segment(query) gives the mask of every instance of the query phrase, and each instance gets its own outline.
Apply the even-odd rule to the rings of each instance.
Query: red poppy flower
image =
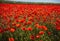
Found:
[[[37,22],[37,24],[35,24],[35,27],[39,27],[40,26]]]
[[[26,27],[22,27],[21,29],[22,31],[26,31]]]
[[[14,15],[14,19],[17,19],[18,18],[17,14],[15,17]]]
[[[49,29],[45,26],[42,26],[43,31],[44,30],[48,30]]]
[[[25,22],[25,19],[22,19],[18,21],[21,23]]]
[[[60,23],[60,19],[58,18],[56,19],[58,23]]]
[[[6,31],[10,30],[10,28],[8,27],[3,30]]]
[[[27,22],[24,22],[24,26],[28,25],[27,24]]]
[[[60,31],[60,26],[56,26],[56,30]]]
[[[28,21],[27,24],[32,24],[32,22],[30,21]]]
[[[30,35],[30,39],[33,40],[35,39],[34,35]]]
[[[14,26],[17,24],[14,22],[11,24]]]
[[[16,21],[17,22],[19,22],[18,18]]]
[[[29,17],[28,20],[30,21],[34,21],[33,18],[34,17]]]
[[[59,25],[59,23],[57,22],[53,23],[56,25]]]
[[[41,29],[42,29],[42,26],[39,26],[36,28]]]
[[[44,31],[40,31],[39,34],[42,35],[44,34]]]
[[[16,24],[16,26],[18,29],[21,25],[22,24]]]
[[[40,35],[36,35],[36,38],[40,38]]]
[[[10,28],[9,32],[10,31],[11,32],[15,32],[15,28]]]
[[[38,25],[40,24],[35,24],[35,27],[39,28],[37,29],[42,29],[42,26]]]
[[[28,27],[27,29],[28,31],[32,31],[33,30],[32,27]]]
[[[14,41],[14,38],[9,38],[9,41]]]

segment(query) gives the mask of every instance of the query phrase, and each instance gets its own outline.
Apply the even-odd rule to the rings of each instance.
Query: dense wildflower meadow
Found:
[[[47,4],[42,5],[44,4],[0,4],[0,41],[60,41],[60,5],[56,4],[58,5],[51,5],[53,4],[47,5],[49,4],[45,5]]]

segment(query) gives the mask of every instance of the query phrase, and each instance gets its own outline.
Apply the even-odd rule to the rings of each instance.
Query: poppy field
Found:
[[[1,4],[0,2],[0,41],[60,41],[60,5],[56,4],[58,5],[51,4],[47,5],[49,4],[45,5],[47,4]]]

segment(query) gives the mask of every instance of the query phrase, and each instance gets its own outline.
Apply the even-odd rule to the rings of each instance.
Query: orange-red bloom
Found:
[[[40,31],[39,34],[42,35],[44,34],[44,31]]]
[[[36,25],[35,23],[35,27],[39,27],[39,26],[38,22]]]
[[[14,38],[9,38],[9,41],[14,41]]]
[[[22,24],[16,24],[16,26],[18,29],[21,25]]]
[[[44,30],[48,30],[49,29],[45,26],[42,26],[43,31]]]
[[[15,32],[15,28],[10,28],[9,32],[10,31],[11,32]]]
[[[27,24],[32,24],[32,22],[30,21],[28,21]]]
[[[32,31],[33,30],[32,27],[28,27],[27,29],[28,31]]]
[[[19,21],[20,23],[24,23],[25,21],[25,19],[20,19]]]

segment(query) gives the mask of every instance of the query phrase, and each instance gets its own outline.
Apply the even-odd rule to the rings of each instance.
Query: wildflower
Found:
[[[40,26],[37,22],[37,24],[35,24],[35,27],[39,27]]]
[[[24,23],[25,21],[25,19],[23,19],[19,20],[20,23]]]
[[[35,27],[39,28],[37,29],[42,29],[42,26],[38,25],[40,24],[35,24]]]
[[[9,41],[14,41],[14,38],[9,38]]]
[[[28,31],[32,31],[32,27],[28,27],[27,29]]]
[[[30,35],[30,39],[33,40],[35,39],[34,35]]]
[[[56,30],[60,31],[60,26],[56,26]]]
[[[14,32],[15,30],[15,28],[10,28],[10,32]]]
[[[44,31],[40,31],[39,34],[42,35],[44,34]]]
[[[30,21],[34,21],[33,18],[34,17],[29,17],[28,20]]]
[[[16,21],[17,22],[19,22],[18,18]]]
[[[36,35],[36,38],[40,38],[40,35]]]
[[[22,27],[21,29],[22,31],[26,31],[26,27]]]
[[[14,22],[11,24],[14,26],[17,24]]]
[[[30,21],[28,21],[27,24],[32,24],[32,22]]]
[[[43,31],[44,30],[48,30],[49,29],[45,26],[42,26]]]
[[[16,26],[18,29],[21,25],[20,24],[16,24]]]
[[[24,26],[28,25],[27,24],[27,22],[24,22]]]

